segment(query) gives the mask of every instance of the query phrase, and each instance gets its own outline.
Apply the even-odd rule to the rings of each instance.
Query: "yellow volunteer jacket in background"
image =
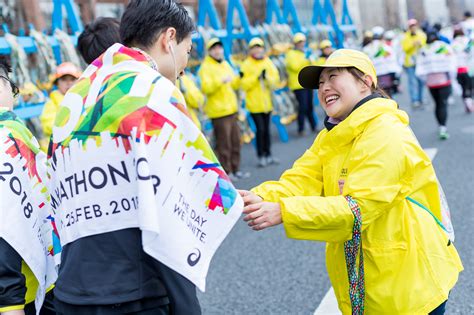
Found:
[[[410,67],[415,66],[415,62],[416,56],[418,52],[426,43],[426,35],[422,30],[418,30],[414,36],[412,36],[410,31],[405,32],[401,42],[403,52],[405,53],[404,67]],[[418,41],[422,44],[418,48],[414,43]]]
[[[202,92],[206,95],[207,100],[203,110],[210,119],[223,117],[237,113],[238,109],[237,97],[234,90],[238,89],[240,83],[239,76],[236,75],[226,60],[219,62],[209,56],[206,56],[202,63],[198,72],[201,82],[201,86]],[[227,83],[221,82],[228,76],[232,77],[232,81]]]
[[[301,69],[306,66],[310,65],[310,60],[306,58],[305,52],[295,49],[291,49],[286,55],[285,62],[288,75],[288,85],[290,90],[304,89],[299,83],[298,80],[298,75]]]
[[[250,113],[266,113],[271,112],[273,108],[271,95],[273,90],[277,87],[280,81],[278,70],[268,56],[261,60],[254,59],[253,57],[249,56],[244,61],[241,66],[240,71],[244,74],[240,81],[242,90],[246,93],[245,99],[247,108]],[[260,77],[264,69],[265,71],[265,79]]]
[[[342,314],[351,314],[348,279],[344,251],[344,242],[352,238],[354,217],[344,196],[351,195],[361,207],[362,225],[362,243],[365,272],[365,314],[427,314],[448,299],[449,292],[454,286],[463,267],[454,245],[448,245],[448,237],[428,212],[408,201],[405,197],[410,197],[429,208],[437,218],[441,220],[440,202],[436,176],[430,160],[418,143],[408,126],[408,116],[403,111],[397,110],[397,104],[392,100],[377,98],[366,102],[330,131],[326,129],[319,134],[311,148],[277,181],[266,182],[252,190],[267,201],[280,203],[283,223],[287,236],[291,238],[327,242],[326,253],[327,270]]]
[[[326,62],[327,58],[328,57],[322,56],[321,56],[316,59],[316,60],[312,62],[312,65],[316,65],[317,66],[322,65]]]
[[[42,125],[43,133],[43,139],[40,140],[40,145],[43,150],[47,150],[47,149],[52,132],[52,129],[55,121],[56,115],[59,109],[61,103],[65,96],[57,90],[54,91],[49,94],[49,100],[44,106],[42,113],[39,118]]]
[[[185,74],[178,79],[177,84],[178,87],[184,96],[188,111],[190,114],[193,121],[200,130],[201,128],[201,124],[197,114],[201,107],[204,103],[205,97],[196,85],[193,80],[189,75]]]

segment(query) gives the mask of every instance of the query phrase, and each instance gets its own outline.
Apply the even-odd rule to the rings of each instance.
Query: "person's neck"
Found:
[[[219,63],[221,63],[223,60],[223,58],[215,58],[214,56],[210,55],[209,55],[212,59]]]
[[[374,98],[381,97],[381,95],[377,93],[371,93],[367,94],[355,104],[355,105],[346,115],[339,117],[332,117],[326,116],[325,121],[324,119],[324,124],[327,129],[330,130],[336,126],[341,122],[351,115],[356,109],[366,103],[370,100]]]
[[[148,49],[137,47],[133,47],[131,48],[140,52],[140,53],[144,55],[148,62],[151,68],[152,68],[157,71],[159,70],[158,65],[156,61],[152,56],[152,51],[151,53]]]
[[[263,60],[265,56],[255,56],[251,55],[251,59],[252,58],[255,60]]]

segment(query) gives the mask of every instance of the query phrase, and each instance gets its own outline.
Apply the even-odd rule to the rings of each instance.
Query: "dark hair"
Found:
[[[9,73],[11,73],[12,69],[10,64],[7,58],[3,57],[0,57],[0,75],[5,76],[8,78],[9,78]]]
[[[441,31],[442,27],[443,26],[439,23],[435,23],[433,26],[433,29],[437,31],[437,32]]]
[[[456,37],[465,35],[463,30],[461,26],[458,25],[454,27],[453,38],[457,38]]]
[[[464,13],[464,17],[467,18],[472,17],[471,12],[469,11],[465,11]]]
[[[150,48],[155,42],[159,35],[169,27],[174,27],[176,30],[176,40],[179,43],[192,32],[194,31],[194,23],[186,10],[182,4],[177,3],[173,0],[131,0],[126,8],[121,20],[120,31],[120,36],[123,44],[127,46],[136,45],[142,48]]]
[[[81,55],[87,64],[89,64],[102,54],[108,48],[115,43],[120,42],[119,23],[118,19],[107,17],[101,17],[86,26],[84,30],[78,38],[78,49]]]
[[[439,33],[434,30],[429,30],[426,34],[426,38],[427,38],[426,42],[429,44],[433,43],[434,41],[439,40]]]
[[[339,68],[342,69],[347,69],[347,71],[351,74],[358,80],[366,84],[366,83],[363,79],[365,73],[354,67],[350,67],[346,68]],[[375,84],[373,82],[371,87],[370,85],[371,92],[374,93],[380,94],[382,97],[390,99],[390,96],[382,89],[378,86],[375,86]]]

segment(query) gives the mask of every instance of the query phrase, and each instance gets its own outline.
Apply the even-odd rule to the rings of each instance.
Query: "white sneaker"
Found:
[[[417,101],[416,101],[412,103],[412,107],[414,110],[419,109],[420,109],[424,106],[423,105],[421,102]]]
[[[251,173],[247,172],[238,171],[233,174],[237,179],[242,179],[249,178]]]
[[[281,161],[277,158],[270,156],[269,155],[266,159],[267,164],[270,165],[278,165],[280,162]]]
[[[465,107],[465,109],[466,113],[470,113],[474,112],[474,100],[471,98],[464,98],[463,100]]]
[[[267,159],[264,157],[260,157],[259,159],[258,166],[261,167],[266,167],[267,165]]]
[[[229,174],[228,175],[228,176],[231,181],[232,182],[236,182],[240,179],[232,173],[231,173]]]

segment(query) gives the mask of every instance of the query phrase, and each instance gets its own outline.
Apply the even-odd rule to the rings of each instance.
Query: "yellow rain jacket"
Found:
[[[243,62],[240,69],[243,74],[241,81],[241,88],[246,94],[245,98],[247,110],[251,113],[266,113],[271,112],[273,108],[271,96],[273,91],[277,86],[280,81],[279,74],[277,69],[268,56],[261,60],[254,59],[253,57],[249,56]],[[265,80],[261,76],[262,70],[265,70]]]
[[[322,56],[318,57],[313,63],[312,61],[312,65],[316,65],[317,66],[322,65],[326,62],[327,58],[328,57]]]
[[[59,109],[61,103],[65,96],[57,90],[51,92],[49,96],[50,100],[44,105],[42,113],[39,118],[42,125],[44,138],[40,142],[41,147],[44,151],[47,149],[52,132],[52,129],[55,121],[56,115]]]
[[[365,314],[427,314],[446,300],[463,267],[454,245],[448,245],[448,237],[429,213],[405,198],[410,197],[428,208],[437,218],[441,219],[439,192],[435,173],[430,160],[418,143],[408,126],[408,116],[397,108],[397,104],[393,100],[374,98],[353,111],[349,116],[330,131],[326,129],[320,132],[311,148],[277,181],[266,182],[252,190],[267,201],[280,203],[283,223],[287,236],[291,238],[327,242],[326,253],[327,270],[342,314],[351,314],[348,279],[344,251],[344,242],[352,238],[354,217],[344,196],[351,195],[361,207],[362,225],[362,243],[365,272]]]
[[[415,66],[415,62],[416,56],[418,52],[426,43],[426,35],[422,30],[418,30],[414,36],[412,36],[410,31],[405,32],[401,42],[402,48],[405,54],[404,67],[410,67]],[[422,44],[418,48],[414,43],[418,41]]]
[[[188,111],[190,114],[193,121],[200,130],[201,128],[201,124],[197,114],[204,102],[205,97],[202,93],[198,88],[190,76],[184,73],[177,81],[177,86],[180,90],[184,96]]]
[[[305,53],[299,50],[293,49],[286,54],[285,62],[288,75],[288,85],[290,90],[294,90],[303,89],[303,87],[299,84],[298,79],[298,75],[301,69],[307,66],[311,63],[309,59],[306,58]]]
[[[200,78],[202,91],[207,96],[207,101],[204,107],[204,110],[207,116],[212,119],[228,116],[238,112],[237,96],[234,90],[238,89],[240,82],[239,76],[235,75],[233,70],[227,61],[218,62],[209,56],[206,56],[202,63],[198,73]],[[232,77],[232,81],[227,83],[221,82],[228,76]]]

